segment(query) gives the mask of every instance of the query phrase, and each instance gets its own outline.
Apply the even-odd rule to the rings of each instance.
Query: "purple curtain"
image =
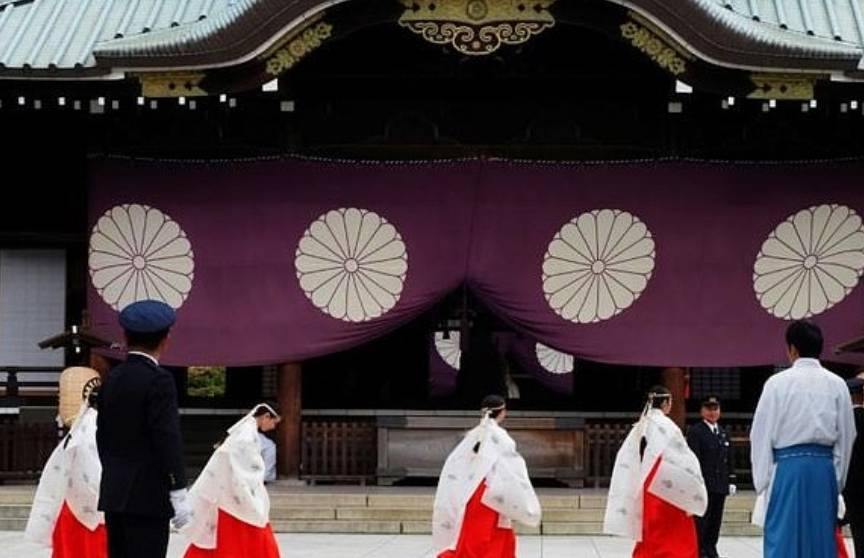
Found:
[[[362,344],[416,317],[464,281],[485,304],[527,337],[582,359],[623,364],[699,366],[759,365],[784,361],[783,332],[790,318],[811,315],[826,333],[826,349],[864,332],[864,296],[856,286],[864,266],[864,191],[860,164],[754,165],[691,163],[551,165],[480,161],[412,164],[363,164],[286,160],[201,164],[110,160],[94,162],[90,172],[91,276],[88,304],[95,326],[117,339],[116,311],[134,298],[161,297],[178,308],[178,320],[165,361],[169,363],[243,365],[301,360]]]

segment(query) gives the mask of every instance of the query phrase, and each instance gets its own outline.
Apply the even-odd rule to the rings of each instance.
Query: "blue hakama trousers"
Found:
[[[774,450],[774,457],[776,465],[769,501],[764,532],[764,558],[836,558],[838,552],[835,534],[837,521],[838,489],[833,461],[832,447],[814,444],[802,444]]]

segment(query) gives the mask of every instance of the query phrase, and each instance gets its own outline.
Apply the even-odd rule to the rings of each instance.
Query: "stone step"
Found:
[[[288,533],[334,533],[397,534],[401,533],[401,523],[397,521],[324,521],[284,520],[278,520],[271,523],[274,531]]]
[[[558,523],[561,522],[602,522],[605,512],[603,509],[575,509],[571,510],[553,509],[543,509],[542,518],[544,522]]]
[[[419,508],[431,509],[434,502],[434,495],[430,494],[370,494],[368,497],[368,506],[372,508],[412,508],[421,509]]]
[[[432,515],[432,507],[426,509],[404,508],[337,508],[336,513],[336,519],[340,520],[359,521],[373,520],[386,521],[431,521]]]
[[[579,496],[579,508],[584,509],[605,509],[606,503],[606,495],[591,495],[587,494]]]
[[[18,490],[13,491],[5,490],[0,490],[0,505],[24,504],[28,505],[32,503],[35,494],[35,490],[20,491]]]
[[[27,520],[26,518],[22,519],[16,518],[0,518],[0,531],[22,531],[25,529]]]
[[[434,502],[434,494],[413,495],[403,494],[370,494],[368,497],[368,507],[396,508],[431,508]],[[539,499],[543,508],[575,509],[580,507],[580,496],[574,493],[573,495],[540,495]],[[603,504],[605,507],[605,497],[603,497]]]
[[[328,508],[367,507],[367,494],[303,493],[270,493],[271,507],[300,508]]]
[[[29,515],[31,506],[28,504],[0,504],[0,519],[14,519],[27,518]]]
[[[427,534],[431,532],[431,521],[434,498],[432,491],[386,492],[375,489],[365,490],[346,489],[301,491],[276,487],[271,493],[271,522],[276,532],[412,534]],[[571,535],[601,535],[606,498],[602,492],[561,493],[541,493],[540,498],[544,511],[542,527],[532,528],[517,525],[517,533],[524,534]],[[35,488],[15,486],[0,488],[0,530],[24,530]],[[761,530],[749,523],[750,513],[755,499],[752,493],[744,493],[727,499],[722,533],[728,536],[751,536],[761,534]]]
[[[272,507],[271,505],[270,516],[271,520],[275,521],[280,520],[336,520],[336,508],[315,508],[311,507],[305,508],[292,508]]]
[[[544,522],[541,527],[543,534],[550,535],[593,535],[602,534],[602,521],[600,522]]]

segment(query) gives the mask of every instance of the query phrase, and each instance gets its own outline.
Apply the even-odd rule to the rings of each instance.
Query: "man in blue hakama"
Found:
[[[757,507],[766,509],[763,546],[765,558],[835,558],[838,551],[835,536],[839,494],[845,482],[852,446],[856,435],[852,407],[845,382],[838,376],[822,367],[819,361],[823,343],[821,331],[813,324],[804,321],[791,323],[786,334],[787,350],[792,367],[775,375],[766,382],[755,413],[751,430],[751,455],[754,483],[758,496]]]

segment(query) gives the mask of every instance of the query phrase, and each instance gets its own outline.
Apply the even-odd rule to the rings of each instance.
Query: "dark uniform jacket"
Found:
[[[728,494],[730,481],[730,447],[726,431],[718,424],[718,434],[714,434],[705,422],[701,420],[697,423],[690,426],[687,433],[687,440],[688,444],[699,460],[708,493],[723,494]]]
[[[175,382],[171,374],[142,355],[130,354],[127,360],[110,371],[100,390],[97,426],[97,447],[103,469],[100,488],[99,511],[169,518],[174,514],[169,497],[169,491],[186,487]]]
[[[843,493],[847,508],[847,518],[855,517],[859,521],[864,521],[864,408],[854,407],[854,414],[857,435],[853,447],[846,482]]]

